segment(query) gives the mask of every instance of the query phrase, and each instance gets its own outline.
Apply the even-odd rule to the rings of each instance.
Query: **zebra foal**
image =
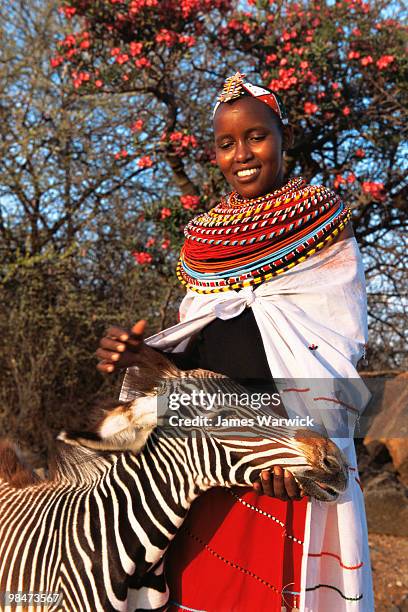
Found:
[[[134,375],[139,395],[134,401],[113,405],[90,431],[60,434],[49,478],[41,481],[21,464],[13,447],[6,442],[0,445],[0,592],[39,591],[62,594],[58,604],[38,604],[37,610],[65,610],[71,612],[164,610],[169,597],[163,569],[164,554],[184,519],[193,500],[204,491],[216,486],[250,486],[262,469],[283,464],[292,472],[307,494],[323,499],[334,499],[347,487],[347,467],[337,447],[326,438],[306,431],[271,428],[266,437],[264,428],[254,429],[252,438],[238,431],[208,427],[196,430],[196,436],[161,436],[157,416],[156,392],[167,378],[173,378],[180,393],[187,383],[191,394],[191,375],[196,374],[196,388],[208,387],[213,390],[222,378],[225,390],[242,392],[242,387],[221,377],[202,371],[189,372],[189,379],[164,358],[157,359],[153,354],[151,364]],[[223,407],[224,415],[245,416],[248,411],[240,406]],[[186,407],[185,414],[192,414],[191,407]]]

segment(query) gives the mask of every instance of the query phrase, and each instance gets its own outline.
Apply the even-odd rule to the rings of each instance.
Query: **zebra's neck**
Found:
[[[213,460],[211,448],[204,451],[202,439],[193,440],[186,438],[170,438],[153,433],[142,451],[137,455],[131,452],[99,452],[81,447],[62,447],[57,456],[55,480],[73,487],[91,491],[90,496],[105,507],[105,525],[117,523],[121,526],[115,539],[123,538],[123,547],[127,550],[128,563],[124,575],[135,572],[135,578],[143,575],[160,560],[183,522],[192,503],[199,494],[214,486],[226,484],[223,476],[218,469],[218,480],[209,467]]]
[[[81,446],[68,446],[64,443],[58,441],[55,454],[50,461],[50,478],[55,482],[68,483],[71,488],[96,485],[112,469],[121,453],[115,452],[101,452]]]

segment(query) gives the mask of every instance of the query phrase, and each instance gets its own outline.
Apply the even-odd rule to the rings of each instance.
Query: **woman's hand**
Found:
[[[304,495],[301,491],[292,474],[288,471],[279,466],[274,466],[273,471],[269,470],[263,470],[261,473],[261,477],[254,483],[253,487],[256,492],[260,494],[263,493],[269,496],[277,498],[283,501],[296,500],[300,500]]]
[[[129,331],[119,327],[113,326],[108,329],[104,337],[100,340],[99,347],[95,354],[99,360],[96,368],[103,373],[111,373],[115,370],[134,366],[138,365],[140,358],[138,355],[143,345],[143,334],[146,324],[146,320],[139,320]]]

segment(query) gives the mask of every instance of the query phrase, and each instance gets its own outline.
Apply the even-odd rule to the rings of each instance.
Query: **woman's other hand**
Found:
[[[292,474],[288,471],[279,466],[274,466],[273,470],[263,470],[261,473],[261,477],[254,483],[253,487],[256,492],[260,494],[262,493],[279,499],[283,501],[295,500],[299,500],[304,496]]]
[[[98,359],[97,369],[103,373],[111,373],[116,370],[134,366],[138,364],[139,359],[138,354],[143,344],[143,335],[146,324],[146,320],[139,320],[131,329],[130,331],[119,327],[113,326],[107,329],[104,337],[100,340],[99,347],[95,354]]]

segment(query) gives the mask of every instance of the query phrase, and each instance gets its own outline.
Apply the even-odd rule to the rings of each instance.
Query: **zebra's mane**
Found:
[[[33,485],[38,484],[41,480],[31,467],[27,466],[22,458],[17,446],[8,440],[0,440],[0,480],[6,481],[12,486],[16,488],[24,488]]]
[[[25,488],[46,482],[50,483],[57,481],[69,473],[70,478],[76,480],[75,474],[78,473],[78,479],[83,480],[84,470],[90,476],[92,471],[100,470],[103,464],[111,463],[114,451],[102,451],[79,446],[71,446],[63,442],[56,440],[48,455],[48,467],[45,478],[41,478],[34,470],[32,466],[28,465],[23,458],[18,446],[6,438],[0,441],[0,479],[9,483],[14,488]],[[73,431],[68,434],[91,439],[96,436],[97,427],[110,411],[116,409],[120,404],[125,406],[131,402],[123,402],[108,400],[96,404],[90,411],[87,419],[88,423],[83,431]]]
[[[112,399],[101,401],[94,405],[88,413],[86,426],[81,430],[66,430],[60,433],[49,457],[49,480],[55,481],[68,474],[71,480],[83,480],[84,475],[91,476],[110,465],[113,457],[124,451],[104,450],[78,445],[72,445],[66,442],[71,439],[80,439],[90,441],[100,439],[98,432],[100,425],[110,413],[121,407],[129,407],[132,402],[125,402]],[[139,392],[138,396],[143,396],[144,392]],[[77,473],[78,478],[74,478]]]

